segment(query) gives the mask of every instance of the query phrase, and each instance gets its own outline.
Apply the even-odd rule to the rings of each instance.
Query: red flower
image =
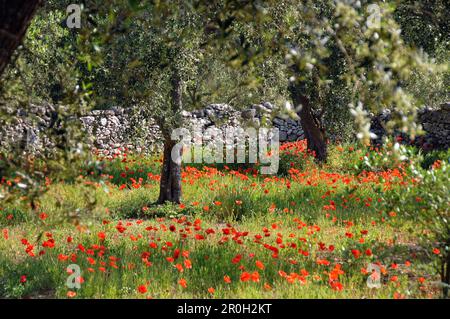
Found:
[[[224,275],[224,282],[228,284],[231,283],[231,279],[228,275]]]
[[[319,259],[315,262],[320,265],[324,265],[326,266],[330,265],[330,262],[328,260],[324,259]]]
[[[27,277],[24,275],[23,274],[20,278],[20,282],[23,283],[25,283],[27,281]]]
[[[185,268],[190,269],[192,268],[192,264],[190,260],[188,259],[184,260],[184,262]]]
[[[240,280],[243,282],[249,281],[251,278],[251,274],[247,272],[243,272],[241,275]]]
[[[351,251],[353,255],[355,258],[356,259],[358,259],[360,257],[361,253],[359,250],[355,249],[354,249]]]
[[[235,264],[239,263],[242,258],[242,255],[239,254],[237,255],[232,259],[232,263]]]
[[[433,251],[434,254],[439,255],[440,254],[440,250],[438,248],[434,248]]]
[[[184,270],[181,264],[176,264],[175,266],[179,272],[183,272]]]
[[[67,293],[67,297],[70,298],[72,298],[76,296],[76,292],[72,291],[68,291]]]
[[[256,263],[256,267],[257,267],[262,270],[264,270],[265,266],[264,265],[261,261],[257,260]]]
[[[98,233],[98,237],[101,241],[105,240],[106,236],[104,232],[100,232]]]
[[[208,291],[210,294],[214,294],[215,290],[213,287],[209,287],[211,288],[208,288]]]
[[[187,281],[183,278],[181,278],[178,282],[183,288],[187,288]]]
[[[137,289],[139,293],[143,294],[147,292],[147,287],[144,285],[140,285]]]
[[[260,278],[260,277],[259,273],[255,271],[255,273],[254,271],[251,275],[251,280],[254,282],[259,282]]]
[[[330,285],[332,289],[337,291],[341,291],[343,290],[343,286],[340,282],[336,281],[332,281],[331,283],[330,281]]]

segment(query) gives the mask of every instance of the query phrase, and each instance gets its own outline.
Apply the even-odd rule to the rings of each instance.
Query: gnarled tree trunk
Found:
[[[41,0],[0,0],[0,75],[3,73],[11,58],[14,52],[21,43],[28,27],[37,9],[41,3]]]
[[[160,193],[157,203],[161,204],[165,202],[181,203],[181,197],[182,193],[181,186],[181,163],[182,149],[175,150],[174,148],[177,143],[171,139],[171,134],[170,129],[172,128],[164,123],[164,119],[159,120],[159,125],[162,131],[164,138],[164,145],[163,162],[160,183]],[[178,70],[175,66],[172,71],[171,86],[172,86],[171,101],[172,114],[174,115],[182,110],[182,81]],[[172,150],[174,150],[174,156],[172,156]]]
[[[301,89],[298,85],[293,84],[289,86],[289,90],[295,107],[297,107],[301,105],[301,109],[299,113],[302,128],[303,128],[307,142],[308,151],[309,150],[314,152],[317,160],[321,162],[326,162],[327,158],[327,149],[325,129],[322,126],[319,119],[316,118],[311,109],[310,100],[306,96],[302,94]]]
[[[170,139],[166,139],[164,145],[164,149],[162,170],[160,184],[160,192],[158,200],[158,204],[161,204],[165,202],[181,203],[181,197],[182,193],[181,188],[181,163],[177,163],[171,156],[172,150],[175,146],[176,142],[175,142]],[[179,154],[181,157],[181,150]]]

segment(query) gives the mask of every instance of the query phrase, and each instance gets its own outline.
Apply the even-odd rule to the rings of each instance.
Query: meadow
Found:
[[[284,144],[281,150],[281,167],[278,175],[260,176],[257,167],[201,166],[183,166],[183,202],[179,205],[154,206],[159,190],[160,157],[123,155],[113,158],[99,158],[98,166],[81,168],[79,182],[50,183],[38,209],[33,212],[26,204],[0,207],[0,297],[7,298],[313,298],[436,298],[440,296],[439,273],[431,259],[442,253],[435,246],[424,247],[420,243],[420,234],[424,231],[414,221],[397,212],[388,210],[384,199],[385,194],[416,183],[407,170],[408,163],[389,164],[375,168],[367,166],[367,158],[382,155],[382,150],[359,148],[354,145],[330,145],[330,164],[318,165],[306,150],[306,141]],[[439,170],[438,159],[432,158],[427,170]],[[417,211],[421,204],[417,198]]]

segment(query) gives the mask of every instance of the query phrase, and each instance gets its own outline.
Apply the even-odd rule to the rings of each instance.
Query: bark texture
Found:
[[[171,140],[170,125],[165,124],[162,118],[160,125],[164,139],[164,146],[163,161],[160,185],[160,192],[157,204],[161,204],[166,202],[181,203],[182,190],[181,189],[181,163],[182,149],[175,149],[176,142]],[[172,89],[171,96],[171,112],[173,116],[182,110],[182,81],[178,69],[174,68],[172,72],[171,85]]]
[[[9,63],[14,52],[21,43],[31,21],[42,1],[40,0],[0,0],[0,75],[3,73]]]
[[[322,125],[320,121],[313,113],[311,108],[310,101],[306,96],[302,94],[301,88],[297,85],[294,84],[289,87],[289,89],[293,102],[296,107],[301,105],[301,109],[299,113],[302,128],[303,128],[307,142],[308,150],[312,151],[316,154],[316,159],[320,162],[326,162],[327,158],[327,147],[325,130]]]

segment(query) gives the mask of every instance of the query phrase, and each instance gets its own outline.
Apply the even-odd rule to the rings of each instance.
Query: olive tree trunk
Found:
[[[171,139],[171,131],[172,127],[165,122],[164,119],[159,119],[160,125],[164,139],[164,145],[163,160],[160,184],[160,193],[157,203],[160,204],[167,202],[177,203],[181,203],[182,190],[181,189],[181,163],[182,149],[175,149],[176,142]],[[172,89],[171,96],[171,110],[172,116],[176,116],[182,110],[182,81],[178,70],[175,66],[172,71],[171,85]]]
[[[302,94],[301,89],[298,85],[293,84],[289,86],[289,90],[295,107],[297,107],[301,105],[301,109],[299,113],[302,128],[305,134],[307,140],[307,144],[308,150],[315,152],[316,159],[320,162],[326,162],[327,158],[327,149],[325,129],[322,126],[319,119],[313,114],[311,109],[310,100],[306,96]]]
[[[0,0],[0,75],[2,74],[9,63],[14,52],[21,43],[28,27],[37,9],[41,3],[41,0]]]

